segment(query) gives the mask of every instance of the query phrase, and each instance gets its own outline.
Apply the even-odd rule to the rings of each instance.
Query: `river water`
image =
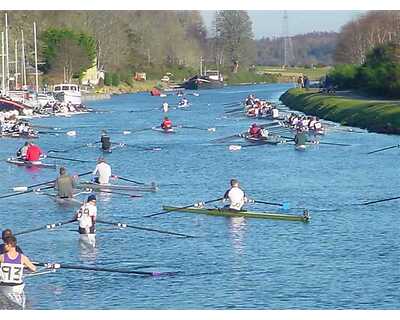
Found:
[[[229,86],[223,89],[200,91],[198,97],[189,95],[190,110],[172,110],[168,113],[174,124],[206,128],[215,127],[217,132],[181,128],[169,135],[149,130],[125,135],[121,131],[147,128],[160,124],[163,115],[160,109],[164,99],[144,93],[115,96],[109,100],[90,102],[90,106],[101,112],[65,118],[46,118],[31,120],[35,124],[60,127],[78,131],[76,136],[42,134],[38,142],[43,149],[65,149],[99,140],[101,129],[108,128],[112,141],[139,146],[158,146],[160,151],[144,151],[134,147],[116,148],[113,153],[106,156],[115,174],[138,181],[159,183],[159,192],[143,194],[141,199],[108,194],[98,194],[98,214],[100,219],[195,235],[199,238],[184,238],[133,229],[115,229],[98,224],[97,248],[89,249],[79,243],[75,225],[67,225],[55,230],[45,230],[19,236],[18,243],[32,260],[132,270],[139,265],[151,266],[145,270],[182,272],[174,276],[142,277],[106,272],[93,272],[62,269],[53,274],[31,277],[26,280],[27,308],[32,309],[398,309],[400,298],[400,222],[397,200],[362,206],[353,205],[361,202],[399,196],[398,179],[400,171],[398,166],[399,148],[366,156],[368,151],[398,143],[398,137],[383,134],[330,131],[321,141],[345,143],[350,147],[323,145],[313,146],[305,152],[294,151],[293,145],[259,146],[230,152],[227,144],[209,143],[213,139],[228,136],[246,130],[252,121],[241,116],[225,116],[224,104],[240,102],[250,93],[275,102],[290,84]],[[250,198],[271,202],[287,202],[291,208],[308,207],[312,217],[310,223],[252,219],[231,219],[176,212],[145,219],[144,215],[162,211],[162,205],[182,206],[221,197],[233,177],[238,178]],[[0,228],[10,227],[15,232],[68,219],[73,215],[74,208],[58,205],[44,195],[29,194],[0,200],[2,205]],[[53,169],[30,170],[13,166],[2,161],[0,165],[1,179],[0,193],[5,194],[14,186],[25,186],[56,178],[57,171]],[[52,155],[80,159],[95,160],[100,154],[98,148],[89,147]],[[0,158],[5,159],[15,152],[22,140],[0,139]],[[96,163],[60,162],[72,173],[82,173],[93,169]],[[247,208],[258,211],[278,210],[272,206],[253,204]],[[177,104],[178,96],[172,95],[165,99],[172,105]]]

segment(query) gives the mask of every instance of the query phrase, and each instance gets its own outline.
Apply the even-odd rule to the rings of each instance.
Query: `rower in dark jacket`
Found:
[[[13,236],[11,229],[6,229],[2,231],[2,239],[4,243],[5,241],[5,239],[11,236]],[[3,243],[4,244],[0,244],[0,255],[5,253],[5,244]],[[22,254],[23,254],[23,252],[21,248],[17,245],[16,247],[16,251]]]
[[[101,145],[101,147],[103,151],[111,152],[111,142],[110,138],[105,130],[103,130],[101,136],[101,141],[100,139]]]

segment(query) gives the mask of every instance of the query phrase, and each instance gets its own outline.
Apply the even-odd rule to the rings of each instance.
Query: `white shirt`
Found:
[[[92,221],[92,217],[96,218],[97,216],[97,208],[95,205],[91,204],[87,203],[89,204],[84,204],[78,211],[77,215],[77,219],[79,222],[79,227],[85,229],[89,229],[93,225]]]
[[[242,210],[241,209],[244,204],[246,200],[246,198],[244,192],[240,188],[236,187],[232,187],[228,193],[228,197],[230,202],[230,209],[238,210]]]
[[[96,175],[98,172],[99,179],[99,183],[102,184],[108,184],[109,182],[109,180],[112,174],[111,172],[111,168],[107,163],[103,162],[97,164],[94,171],[93,170],[93,175]]]

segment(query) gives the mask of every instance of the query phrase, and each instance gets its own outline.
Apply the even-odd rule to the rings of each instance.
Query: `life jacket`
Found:
[[[251,127],[249,130],[250,135],[253,137],[260,137],[261,135],[261,128],[257,127]]]
[[[29,161],[36,161],[40,160],[40,156],[42,155],[42,152],[40,148],[36,145],[32,145],[28,147],[26,155],[26,160]]]
[[[166,129],[168,129],[172,127],[172,121],[169,119],[167,119],[163,121],[161,125],[161,128]]]

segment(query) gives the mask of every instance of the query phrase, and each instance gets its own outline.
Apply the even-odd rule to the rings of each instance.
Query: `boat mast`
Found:
[[[14,75],[15,81],[15,90],[17,90],[18,86],[18,40],[15,40],[15,71]]]
[[[200,60],[200,76],[204,75],[203,74],[202,66],[203,58],[201,55]]]
[[[39,91],[38,76],[38,69],[37,52],[37,47],[36,30],[36,23],[35,21],[33,25],[34,29],[34,41],[35,59],[35,81],[36,93],[40,92]]]
[[[6,69],[6,80],[7,78],[6,86],[6,90],[9,91],[9,57],[8,38],[8,20],[7,13],[5,13],[5,43],[6,61],[6,65],[5,63]]]
[[[5,56],[4,39],[4,32],[1,32],[2,46],[2,95],[4,96],[6,95],[5,90]]]
[[[22,41],[21,52],[22,57],[21,61],[22,65],[21,71],[22,73],[23,85],[26,86],[26,71],[25,54],[24,38],[24,34],[22,29],[21,31],[21,43]]]

